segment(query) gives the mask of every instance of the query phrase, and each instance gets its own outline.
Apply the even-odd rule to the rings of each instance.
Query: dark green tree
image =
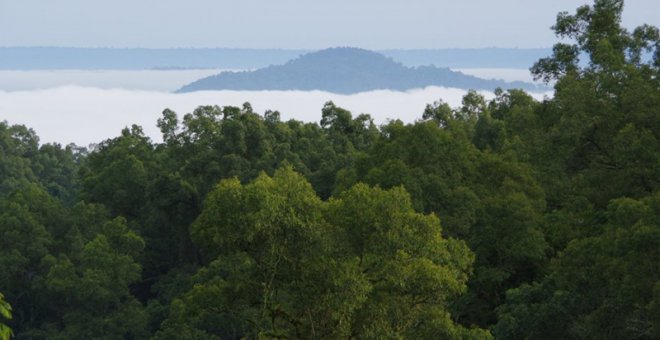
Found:
[[[549,104],[557,117],[549,131],[549,137],[555,143],[546,152],[556,155],[555,162],[562,164],[574,179],[572,185],[582,189],[583,193],[600,208],[605,208],[611,199],[623,196],[640,198],[658,190],[660,174],[657,167],[660,118],[657,109],[660,105],[660,87],[658,77],[660,70],[659,33],[656,27],[645,25],[635,28],[632,33],[621,26],[623,0],[598,0],[591,6],[582,6],[572,15],[565,12],[558,15],[554,30],[559,37],[574,42],[555,45],[554,55],[540,60],[530,69],[537,78],[557,80],[555,97]],[[580,63],[581,56],[587,59]]]
[[[542,138],[520,135],[521,140],[530,142],[529,161],[536,167],[537,175],[548,194],[549,209],[541,223],[557,255],[547,270],[547,275],[536,282],[510,290],[507,294],[507,302],[498,308],[499,321],[493,330],[497,337],[512,339],[579,339],[588,338],[611,339],[653,339],[658,337],[657,296],[658,291],[657,246],[659,227],[658,219],[659,137],[658,107],[660,98],[658,51],[658,28],[646,25],[636,28],[631,32],[621,27],[623,1],[600,0],[589,6],[581,6],[575,14],[559,13],[554,30],[561,37],[574,43],[556,44],[553,56],[539,60],[531,70],[537,77],[546,80],[557,80],[554,97],[537,108],[535,131]]]
[[[611,339],[654,339],[660,336],[659,306],[660,298],[660,276],[656,266],[660,261],[657,250],[660,245],[660,196],[656,194],[641,201],[625,198],[612,201],[606,214],[607,222],[601,235],[575,240],[570,243],[553,264],[551,273],[540,282],[511,290],[507,294],[507,303],[498,309],[499,321],[494,330],[496,337],[511,339],[581,339],[588,338]]]

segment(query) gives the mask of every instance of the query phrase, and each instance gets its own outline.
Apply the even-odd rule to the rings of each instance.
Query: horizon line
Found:
[[[50,46],[46,45],[32,46],[11,46],[0,46],[0,49],[37,49],[41,48],[60,49],[100,49],[145,50],[235,50],[262,50],[285,51],[318,51],[326,49],[342,47],[348,47],[357,48],[374,51],[430,51],[453,50],[543,50],[552,49],[552,46],[544,47],[499,47],[495,46],[477,47],[448,47],[426,48],[383,48],[373,49],[356,46],[343,45],[339,46],[332,46],[321,48],[280,48],[258,47],[129,47],[107,46]]]

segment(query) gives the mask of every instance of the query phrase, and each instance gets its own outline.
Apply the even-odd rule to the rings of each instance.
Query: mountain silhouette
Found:
[[[507,88],[519,88],[527,90],[539,90],[540,86],[523,82],[506,82],[502,80],[483,79],[450,70],[433,66],[407,67],[379,53],[357,48],[340,47],[327,49],[303,55],[282,65],[274,65],[252,71],[225,72],[198,80],[181,88],[176,92],[187,92],[207,90],[319,90],[342,94],[349,94],[382,89],[402,91],[430,86],[437,86],[481,90],[492,90],[498,87]]]

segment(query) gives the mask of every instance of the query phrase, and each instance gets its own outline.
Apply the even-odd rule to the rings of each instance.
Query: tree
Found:
[[[636,28],[632,33],[620,26],[623,1],[599,0],[592,6],[581,6],[574,15],[559,13],[554,30],[561,37],[574,42],[555,45],[553,56],[539,60],[532,68],[534,75],[545,80],[557,79],[555,97],[544,102],[537,112],[537,132],[544,138],[531,142],[538,146],[536,156],[529,157],[548,194],[552,196],[544,221],[544,228],[557,255],[548,267],[546,276],[532,283],[508,290],[505,303],[497,309],[498,322],[492,329],[497,337],[515,339],[579,339],[588,338],[611,339],[653,339],[659,337],[657,252],[658,244],[658,182],[649,178],[658,178],[660,124],[657,108],[660,103],[658,29],[647,25]]]
[[[24,126],[17,125],[11,126],[3,121],[0,125],[0,196],[4,196],[13,192],[28,182],[36,182],[36,177],[32,171],[30,159],[36,154],[38,146],[38,138],[33,130],[28,129]]]
[[[438,218],[433,215],[424,215],[414,211],[410,197],[402,187],[384,190],[359,184],[329,201],[328,220],[342,230],[348,246],[347,252],[357,259],[358,270],[368,287],[366,298],[357,310],[352,322],[352,336],[359,338],[428,338],[432,337],[449,338],[488,338],[489,333],[478,329],[466,329],[454,323],[447,307],[450,301],[465,291],[467,279],[470,274],[473,256],[463,241],[443,238]]]
[[[445,127],[453,117],[454,113],[449,105],[441,100],[439,100],[432,104],[428,104],[423,112],[422,119],[427,120],[432,120],[437,123],[441,127]]]
[[[660,261],[657,250],[660,245],[660,228],[658,221],[660,214],[660,195],[656,194],[643,200],[624,198],[614,200],[610,205],[606,214],[607,222],[601,235],[574,240],[556,260],[548,276],[539,282],[531,285],[524,285],[507,293],[507,303],[498,309],[499,321],[494,328],[495,335],[502,338],[519,339],[533,338],[540,339],[578,339],[595,337],[601,339],[656,339],[660,334],[659,310],[660,276],[656,267]]]
[[[73,209],[66,238],[69,243],[61,252],[53,252],[41,259],[41,266],[45,272],[39,286],[40,292],[53,306],[42,307],[48,314],[40,328],[39,333],[34,334],[56,339],[105,337],[112,338],[141,337],[145,336],[146,318],[143,307],[132,294],[130,286],[140,281],[141,267],[136,261],[141,255],[144,244],[143,239],[127,228],[125,219],[121,217],[110,219],[105,209],[96,205],[78,203]]]
[[[582,189],[583,193],[600,208],[605,208],[610,200],[622,196],[640,198],[657,190],[660,182],[651,178],[659,178],[657,145],[660,138],[660,116],[657,109],[660,105],[660,36],[656,27],[646,25],[638,27],[630,32],[620,26],[623,4],[622,0],[598,0],[591,6],[581,6],[573,16],[565,12],[558,15],[554,30],[558,37],[573,40],[572,44],[561,43],[555,45],[553,55],[538,61],[531,70],[536,77],[546,80],[557,79],[555,98],[549,103],[551,116],[556,116],[554,123],[549,129],[549,137],[554,143],[545,150],[547,154],[555,155],[555,162],[564,165],[569,174],[577,180],[572,185]],[[579,62],[582,56],[587,58],[586,62]]]
[[[307,182],[289,168],[277,171],[273,179],[263,174],[250,184],[243,186],[236,179],[222,181],[208,197],[203,211],[192,229],[194,239],[201,247],[209,265],[194,277],[198,285],[179,302],[175,302],[162,337],[166,337],[167,329],[223,337],[237,337],[251,335],[274,336],[283,335],[296,336],[331,330],[323,323],[330,323],[340,316],[320,315],[325,306],[308,304],[314,299],[322,299],[324,287],[331,288],[333,280],[340,280],[341,276],[321,274],[323,270],[333,270],[322,265],[323,258],[330,250],[332,243],[324,240],[336,234],[322,219],[320,208],[321,202]]]
[[[14,319],[13,324],[14,331],[19,334],[29,328],[38,327],[47,311],[41,308],[47,303],[39,298],[39,282],[44,273],[41,263],[42,258],[50,253],[50,248],[53,244],[54,240],[49,230],[61,225],[62,219],[61,208],[58,203],[54,200],[36,184],[30,184],[25,189],[15,192],[7,197],[0,197],[0,286],[14,307],[13,315]]]
[[[99,146],[99,150],[90,154],[81,170],[83,179],[82,197],[88,201],[103,204],[110,209],[113,214],[120,215],[130,219],[138,218],[145,201],[145,192],[151,170],[154,165],[153,154],[151,141],[144,134],[141,127],[134,125],[130,129],[125,128],[119,137],[105,141]]]
[[[11,313],[11,306],[4,299],[4,295],[0,292],[0,315],[5,319],[9,320],[12,318]],[[6,325],[4,323],[0,323],[0,339],[4,340],[8,340],[13,334],[11,329]]]
[[[645,25],[638,27],[631,33],[620,26],[624,0],[596,0],[593,6],[586,5],[579,7],[574,15],[563,12],[558,14],[556,24],[552,27],[556,34],[561,38],[574,40],[575,44],[558,43],[554,45],[552,57],[543,58],[533,65],[531,70],[536,79],[550,80],[599,74],[606,77],[622,77],[615,71],[630,70],[630,65],[644,71],[651,71],[658,68],[660,59],[658,48],[660,36],[656,27]],[[579,60],[582,53],[588,57],[588,64],[585,68],[580,65]],[[642,57],[643,52],[647,52],[652,56],[648,58]]]
[[[195,274],[193,288],[180,299],[176,299],[159,335],[163,338],[176,334],[202,338],[273,337],[320,338],[355,337],[425,337],[442,334],[446,338],[488,338],[488,333],[482,330],[463,328],[453,323],[447,310],[448,299],[463,292],[473,257],[463,242],[442,237],[438,219],[434,216],[415,213],[404,189],[383,190],[360,184],[325,203],[318,198],[307,181],[290,168],[276,170],[272,178],[263,174],[251,183],[243,185],[235,179],[222,181],[209,196],[202,213],[193,226],[193,238],[202,248],[208,265]]]

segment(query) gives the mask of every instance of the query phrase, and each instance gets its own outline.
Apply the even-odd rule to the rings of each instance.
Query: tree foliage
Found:
[[[393,121],[377,126],[368,114],[357,115],[328,101],[320,110],[320,123],[283,121],[278,111],[255,112],[248,102],[240,107],[202,106],[180,117],[168,109],[156,123],[163,135],[163,143],[154,143],[135,125],[87,150],[74,145],[40,144],[37,134],[27,127],[0,122],[0,291],[0,338],[7,338],[9,327],[18,339],[145,339],[335,338],[568,339],[656,339],[660,337],[660,257],[660,197],[658,191],[660,175],[660,71],[657,28],[645,25],[630,31],[620,25],[623,1],[599,0],[572,13],[559,13],[554,30],[563,42],[531,68],[537,78],[554,82],[554,95],[539,102],[520,89],[496,89],[492,100],[470,90],[457,108],[440,101],[428,105],[416,123]]]
[[[321,338],[353,337],[364,338],[399,337],[425,337],[431,334],[444,334],[446,338],[487,337],[486,332],[465,329],[452,323],[447,308],[449,299],[463,291],[474,258],[463,242],[441,237],[438,218],[414,212],[408,195],[400,188],[386,191],[361,184],[326,202],[320,200],[307,181],[289,167],[277,170],[272,178],[262,173],[254,182],[243,186],[237,179],[224,180],[209,195],[203,211],[193,225],[192,235],[210,261],[209,265],[195,275],[193,289],[175,302],[160,337],[166,338],[173,334],[186,334],[214,338],[270,337]]]
[[[12,312],[11,306],[4,299],[4,295],[0,292],[0,314],[3,319],[10,320],[12,317],[11,310]],[[0,339],[4,340],[8,340],[13,333],[11,329],[6,325],[4,323],[0,323]]]

